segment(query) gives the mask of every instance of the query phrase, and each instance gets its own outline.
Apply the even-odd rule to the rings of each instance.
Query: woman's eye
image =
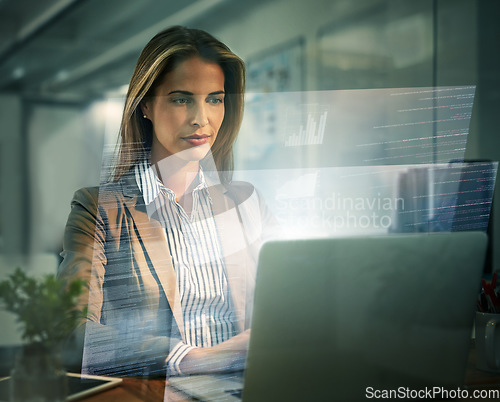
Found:
[[[177,98],[173,99],[173,102],[177,104],[187,104],[189,101],[189,99],[185,98]]]
[[[223,98],[208,98],[208,103],[216,104],[220,104],[223,103]]]

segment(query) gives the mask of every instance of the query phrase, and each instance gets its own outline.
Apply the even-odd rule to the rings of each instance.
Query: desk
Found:
[[[85,402],[141,402],[145,401],[152,402],[160,401],[185,402],[192,400],[185,395],[169,386],[165,387],[165,381],[160,379],[147,379],[125,378],[120,386],[84,399]],[[476,353],[473,341],[472,343],[469,354],[465,378],[465,384],[474,389],[500,389],[500,373],[492,373],[481,371],[476,368]],[[483,401],[499,401],[496,399],[480,399]],[[464,399],[468,401],[472,401],[475,399]]]
[[[476,355],[475,342],[476,341],[472,340],[470,349],[465,378],[465,384],[470,388],[471,392],[475,389],[480,389],[478,390],[487,389],[495,389],[500,390],[500,373],[496,373],[481,371],[476,368]],[[498,401],[498,399],[480,399],[483,401]],[[471,401],[475,401],[479,400],[470,398],[463,400]]]
[[[184,402],[190,401],[191,399],[177,391],[169,387],[165,387],[165,380],[157,379],[146,379],[124,378],[122,384],[114,388],[97,394],[84,399],[85,402],[142,402],[146,401],[151,402],[161,401]]]

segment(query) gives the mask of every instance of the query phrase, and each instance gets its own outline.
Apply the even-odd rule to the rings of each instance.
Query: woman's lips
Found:
[[[195,134],[187,137],[185,137],[182,139],[190,143],[191,145],[196,146],[202,145],[207,143],[210,136],[202,134],[202,135]]]

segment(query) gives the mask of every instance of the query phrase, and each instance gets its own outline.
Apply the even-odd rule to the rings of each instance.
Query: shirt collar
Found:
[[[149,164],[149,163],[146,157],[142,161],[135,165],[135,179],[138,187],[143,196],[144,201],[146,205],[153,203],[156,198],[162,193],[173,194],[172,190],[164,186],[155,171],[155,168]],[[208,188],[203,170],[200,165],[198,176],[199,183],[192,192],[194,193]]]

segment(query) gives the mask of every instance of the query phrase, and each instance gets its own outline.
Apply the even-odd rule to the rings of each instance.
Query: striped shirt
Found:
[[[234,316],[229,298],[229,289],[225,270],[223,254],[213,215],[212,202],[202,170],[200,169],[197,177],[199,182],[192,194],[193,202],[190,217],[176,201],[174,192],[164,186],[146,159],[135,166],[135,178],[144,199],[149,217],[158,220],[165,229],[168,249],[172,258],[173,267],[176,271],[184,322],[185,342],[178,342],[171,350],[167,358],[167,367],[171,373],[180,373],[179,364],[186,354],[195,347],[209,347],[225,341],[234,335]]]

